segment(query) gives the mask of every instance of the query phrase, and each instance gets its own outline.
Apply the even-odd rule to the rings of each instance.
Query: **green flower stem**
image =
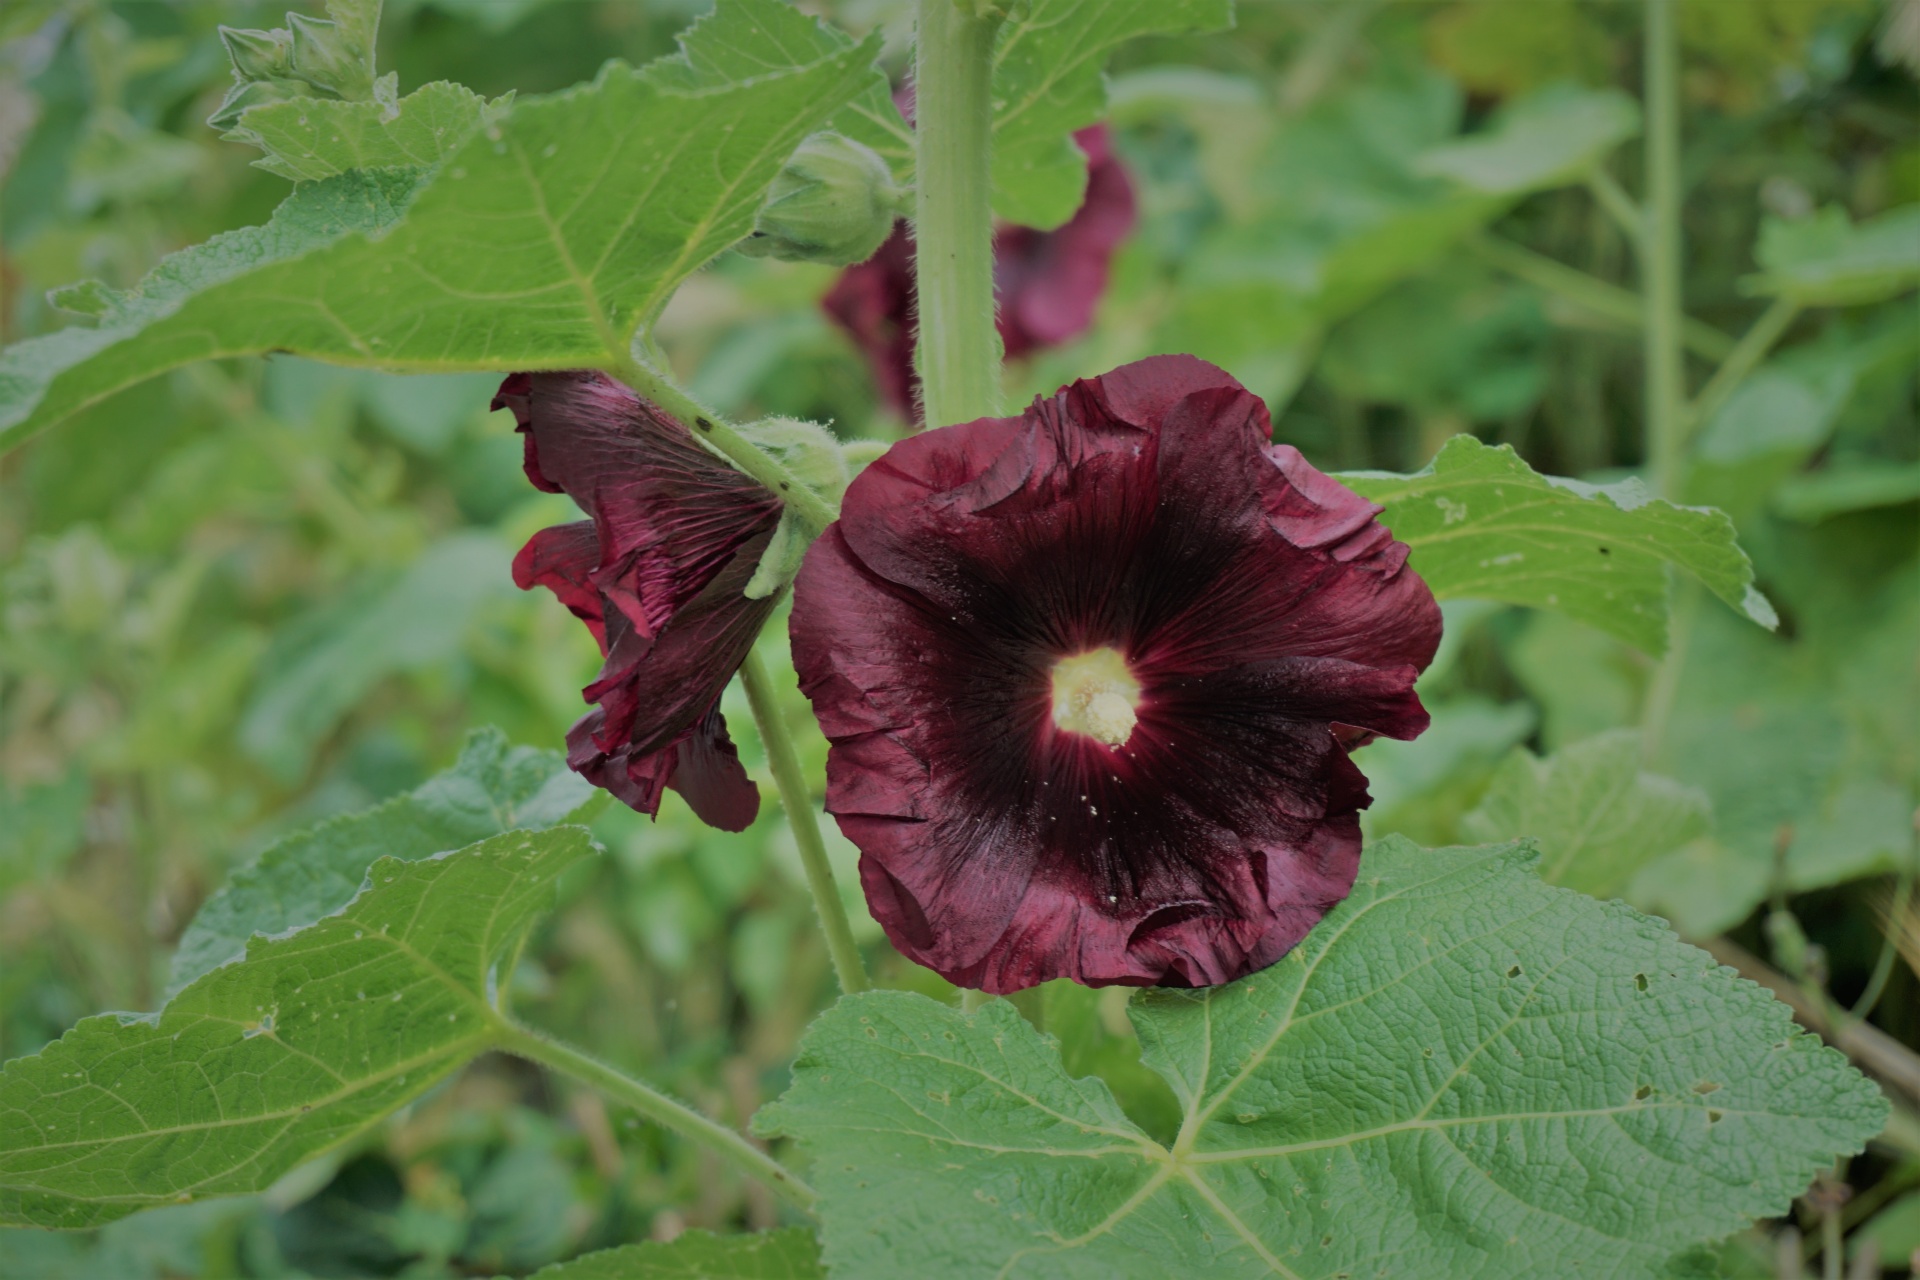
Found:
[[[990,91],[994,37],[1002,18],[975,15],[976,6],[955,0],[919,0],[915,72],[917,176],[915,227],[920,369],[925,422],[938,427],[998,413],[1001,347],[994,320],[990,151],[992,127]]]
[[[1731,395],[1761,362],[1799,315],[1802,304],[1782,296],[1776,299],[1725,357],[1687,412],[1686,434],[1690,435],[1714,416]]]
[[[633,1108],[647,1118],[727,1158],[802,1211],[810,1212],[818,1194],[807,1184],[742,1135],[644,1083],[572,1047],[535,1030],[510,1021],[502,1021],[496,1033],[497,1048],[549,1068],[587,1084],[609,1098]]]
[[[629,358],[617,362],[612,372],[636,391],[687,426],[694,436],[742,472],[760,482],[808,522],[816,533],[837,518],[837,508],[792,474],[784,465],[739,433],[732,425],[697,401],[671,381],[638,360]]]
[[[1649,481],[1656,494],[1673,499],[1679,489],[1686,411],[1681,325],[1681,203],[1679,65],[1675,0],[1646,0],[1644,58],[1646,137],[1646,217],[1641,267],[1647,316],[1644,337],[1645,364],[1646,458]]]
[[[1636,255],[1642,251],[1645,237],[1646,221],[1644,210],[1605,168],[1597,164],[1586,173],[1586,185],[1604,212],[1611,218],[1632,244]]]
[[[757,654],[749,653],[740,674],[780,797],[795,838],[841,990],[848,995],[869,989],[870,983],[836,885],[818,823],[814,813],[811,790],[807,785],[768,674]]]
[[[1625,328],[1639,330],[1646,321],[1645,301],[1637,294],[1498,236],[1482,233],[1469,238],[1467,245],[1490,265]],[[1726,360],[1736,349],[1736,340],[1713,326],[1689,316],[1683,320],[1682,340],[1688,350],[1701,358],[1717,362]]]

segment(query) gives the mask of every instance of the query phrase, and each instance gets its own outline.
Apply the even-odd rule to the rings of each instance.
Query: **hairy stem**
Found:
[[[581,1081],[607,1097],[624,1104],[687,1139],[697,1142],[725,1157],[798,1208],[809,1213],[818,1196],[812,1188],[740,1134],[642,1082],[566,1044],[518,1023],[503,1022],[495,1035],[498,1048]]]
[[[670,380],[638,360],[630,357],[615,361],[612,372],[641,395],[687,426],[694,436],[729,463],[775,493],[818,532],[838,516],[837,508],[792,474],[783,464],[739,433],[720,416],[697,401]]]
[[[1637,294],[1499,236],[1483,233],[1468,238],[1466,245],[1490,265],[1623,328],[1638,330],[1646,323],[1645,301]],[[1722,361],[1735,351],[1736,341],[1710,324],[1688,316],[1683,320],[1682,339],[1687,349],[1706,360]]]
[[[1646,208],[1641,265],[1647,314],[1644,336],[1645,365],[1646,457],[1650,483],[1658,495],[1673,498],[1679,488],[1686,405],[1681,330],[1681,198],[1679,77],[1675,0],[1646,0],[1645,22]]]
[[[812,793],[806,782],[765,666],[756,654],[750,653],[739,673],[794,837],[841,989],[847,994],[868,990],[870,983],[838,891],[812,803]]]
[[[990,153],[992,122],[990,91],[993,43],[1001,18],[975,16],[974,7],[955,0],[919,0],[914,80],[916,123],[916,276],[919,317],[919,360],[925,422],[934,427],[994,415],[999,409],[1001,347],[994,320]]]
[[[1801,310],[1800,303],[1783,297],[1775,300],[1725,357],[1687,412],[1686,434],[1690,435],[1709,421],[1761,362],[1790,326]]]

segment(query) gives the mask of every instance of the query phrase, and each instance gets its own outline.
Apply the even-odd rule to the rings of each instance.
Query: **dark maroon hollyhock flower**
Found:
[[[537,488],[569,494],[593,519],[543,530],[514,559],[514,580],[523,589],[544,584],[592,631],[606,659],[599,676],[582,693],[597,706],[568,731],[569,766],[641,813],[657,814],[663,787],[676,789],[704,822],[727,831],[743,830],[757,816],[759,795],[740,763],[717,705],[724,686],[743,661],[775,602],[742,595],[777,525],[781,504],[764,487],[715,458],[692,439],[686,428],[625,386],[596,372],[512,374],[503,383],[492,407],[512,409],[525,436],[525,471]]]
[[[1061,976],[1088,984],[1220,984],[1275,962],[1352,888],[1361,847],[1358,812],[1370,799],[1347,747],[1373,734],[1412,739],[1429,723],[1412,685],[1437,648],[1442,620],[1432,596],[1370,504],[1271,439],[1266,407],[1222,370],[1189,356],[1158,356],[1070,386],[1016,418],[980,420],[901,440],[852,483],[838,519],[810,549],[797,582],[792,628],[797,669],[830,741],[828,806],[861,852],[861,877],[873,913],[902,952],[958,984],[1001,994]]]
[[[1050,232],[1005,225],[995,235],[997,323],[1007,355],[1014,358],[1065,342],[1085,331],[1106,288],[1111,258],[1136,221],[1135,193],[1129,174],[1112,150],[1105,124],[1077,131],[1074,139],[1089,159],[1088,185],[1080,208],[1067,223]],[[915,311],[912,235],[903,221],[873,257],[846,270],[821,302],[825,310],[853,336],[867,358],[883,400],[901,414],[919,420],[918,381],[913,368]]]

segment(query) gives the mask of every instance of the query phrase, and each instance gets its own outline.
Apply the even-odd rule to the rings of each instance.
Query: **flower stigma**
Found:
[[[1103,647],[1059,660],[1052,671],[1053,721],[1059,730],[1087,735],[1108,746],[1116,747],[1126,743],[1136,724],[1142,689],[1122,654],[1112,647]]]

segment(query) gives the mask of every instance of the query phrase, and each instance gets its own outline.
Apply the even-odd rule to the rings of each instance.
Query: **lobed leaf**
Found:
[[[603,795],[570,771],[560,754],[509,745],[500,730],[488,728],[470,734],[455,765],[408,793],[367,811],[343,816],[280,839],[204,903],[182,936],[173,961],[171,987],[174,991],[244,954],[249,937],[302,929],[345,906],[359,891],[371,863],[381,857],[413,862],[514,829],[542,829],[587,818]]]
[[[1712,805],[1703,791],[1642,770],[1643,737],[1638,730],[1623,729],[1580,741],[1542,760],[1521,746],[1498,769],[1478,807],[1462,819],[1461,832],[1470,838],[1487,842],[1531,836],[1542,849],[1541,879],[1604,898],[1621,894],[1641,866],[1709,832]]]
[[[1380,519],[1413,551],[1411,563],[1440,598],[1473,597],[1556,610],[1655,655],[1665,649],[1668,600],[1667,565],[1687,571],[1747,618],[1770,630],[1778,623],[1773,608],[1753,585],[1753,570],[1725,513],[1654,500],[1636,480],[1603,486],[1536,474],[1509,446],[1490,447],[1465,434],[1450,439],[1427,469],[1409,476],[1347,472],[1340,479],[1386,508]]]
[[[1056,228],[1072,217],[1084,194],[1087,161],[1068,135],[1103,118],[1106,107],[1105,61],[1116,45],[1144,35],[1214,31],[1232,26],[1232,0],[1031,0],[1003,25],[997,38],[991,93],[994,111],[992,169],[994,212],[1007,221],[1042,229]]]
[[[342,911],[288,937],[252,939],[245,960],[204,974],[153,1015],[104,1015],[86,1019],[41,1053],[10,1062],[0,1074],[0,1222],[58,1228],[94,1227],[146,1207],[262,1190],[298,1163],[363,1131],[487,1048],[499,1024],[496,990],[536,917],[551,905],[555,880],[594,851],[587,831],[570,827],[541,833],[509,832],[452,853],[414,862],[385,857],[373,863],[360,894]]]
[[[611,61],[589,85],[517,102],[502,121],[479,129],[434,171],[396,226],[399,204],[382,220],[316,230],[309,212],[275,240],[276,254],[222,252],[221,271],[153,296],[136,312],[105,318],[97,330],[65,330],[0,353],[0,443],[14,442],[132,383],[195,360],[281,350],[341,363],[405,370],[566,368],[626,360],[636,327],[651,321],[684,278],[751,231],[764,192],[799,142],[881,81],[872,63],[877,45],[833,37],[834,50],[804,64],[770,69],[730,34],[757,24],[776,31],[826,30],[779,0],[729,0],[682,37],[683,53],[638,70]],[[421,177],[412,171],[372,171],[317,183],[315,190],[402,184],[410,196]],[[297,188],[287,207],[314,203]]]
[[[826,1260],[834,1276],[1252,1277],[1629,1275],[1654,1273],[1687,1246],[1784,1210],[1815,1174],[1877,1133],[1888,1111],[1877,1090],[1837,1053],[1795,1027],[1785,1006],[1633,909],[1541,884],[1522,845],[1425,851],[1394,837],[1369,849],[1353,894],[1280,964],[1224,988],[1144,993],[1131,1008],[1146,1061],[1179,1096],[1183,1124],[1170,1149],[1151,1141],[1119,1108],[1103,1083],[1067,1077],[1055,1046],[1000,1000],[969,1015],[917,995],[884,991],[843,999],[806,1034],[789,1093],[760,1115],[760,1131],[793,1135],[813,1157]]]
[[[492,104],[463,86],[444,81],[427,84],[391,106],[379,102],[300,98],[251,108],[244,113],[237,128],[230,134],[268,152],[255,166],[297,182],[321,180],[349,170],[404,166],[431,167],[449,156],[485,118],[503,116],[510,98]]]
[[[538,1270],[532,1280],[815,1280],[826,1275],[819,1263],[819,1247],[811,1231],[801,1227],[743,1235],[718,1235],[699,1229],[684,1232],[667,1243],[654,1241],[598,1251]]]

